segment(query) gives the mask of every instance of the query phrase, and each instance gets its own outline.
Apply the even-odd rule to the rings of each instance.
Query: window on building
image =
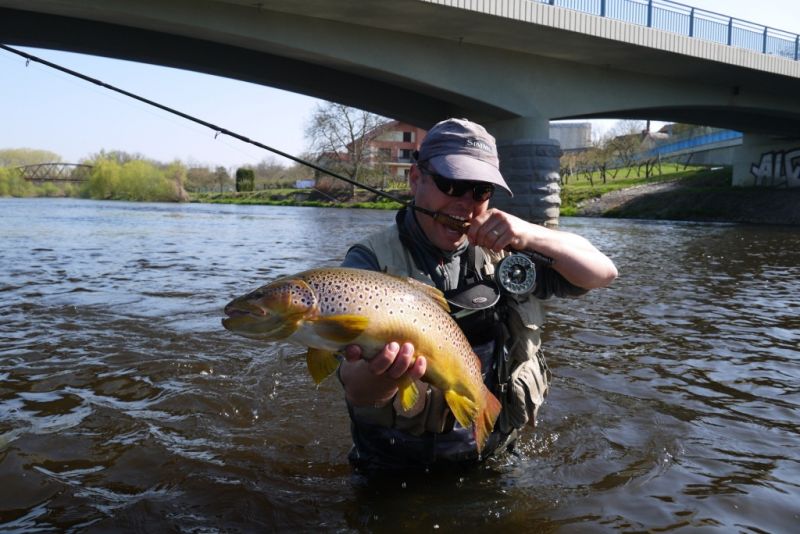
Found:
[[[378,154],[379,158],[383,161],[387,161],[391,160],[391,148],[380,148],[378,150]]]
[[[410,149],[401,149],[400,148],[399,153],[398,161],[403,161],[407,162],[411,161],[411,156],[412,150]]]
[[[403,142],[413,142],[413,132],[403,132]]]

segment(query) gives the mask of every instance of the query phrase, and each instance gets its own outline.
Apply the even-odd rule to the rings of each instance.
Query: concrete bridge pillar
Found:
[[[496,137],[501,172],[514,194],[513,199],[500,193],[492,199],[495,206],[525,220],[547,226],[558,226],[560,202],[560,159],[562,152],[558,141],[549,138],[549,120],[542,118],[519,118],[484,125]]]

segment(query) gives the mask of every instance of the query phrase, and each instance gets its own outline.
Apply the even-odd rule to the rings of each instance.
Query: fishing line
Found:
[[[429,215],[435,220],[455,230],[466,231],[470,224],[440,212],[434,212],[405,201],[386,192],[359,182],[287,153],[254,140],[225,128],[175,109],[117,87],[70,69],[0,43],[0,48],[23,58],[28,62],[33,61],[72,76],[162,110],[215,131],[215,138],[220,135],[225,135],[268,151],[290,160],[369,191],[399,203],[404,206]]]
[[[26,68],[38,75],[44,77],[46,82],[54,80],[68,84],[73,87],[80,87],[84,90],[87,90],[101,98],[107,99],[116,104],[128,107],[140,113],[144,113],[190,133],[195,136],[207,139],[206,133],[207,129],[198,127],[196,124],[187,122],[137,101],[132,100],[116,93],[105,90],[101,87],[87,86],[84,82],[62,72],[53,70],[26,60]],[[241,143],[233,143],[228,139],[215,136],[214,140],[233,151],[250,158],[255,157],[255,153],[250,149],[245,149]],[[6,56],[0,56],[3,61],[16,64],[17,59]]]

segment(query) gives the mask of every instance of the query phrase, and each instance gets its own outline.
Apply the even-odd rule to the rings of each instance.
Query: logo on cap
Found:
[[[479,149],[488,152],[492,153],[493,151],[489,144],[479,139],[472,138],[470,139],[466,139],[466,146]]]

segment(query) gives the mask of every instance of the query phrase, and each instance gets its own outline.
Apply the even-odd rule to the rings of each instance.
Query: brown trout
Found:
[[[335,354],[351,344],[361,345],[365,356],[374,355],[390,341],[413,343],[416,356],[425,356],[428,368],[422,379],[443,391],[447,403],[459,424],[468,429],[472,424],[478,452],[482,450],[500,411],[500,403],[483,383],[480,362],[463,333],[449,314],[449,307],[441,292],[416,280],[366,270],[343,268],[319,268],[282,278],[231,301],[225,308],[224,327],[241,336],[268,341],[285,340],[308,348],[307,362],[310,373],[317,384],[337,369],[339,362]],[[399,383],[398,393],[403,409],[409,410],[418,399],[419,390],[412,380]]]

